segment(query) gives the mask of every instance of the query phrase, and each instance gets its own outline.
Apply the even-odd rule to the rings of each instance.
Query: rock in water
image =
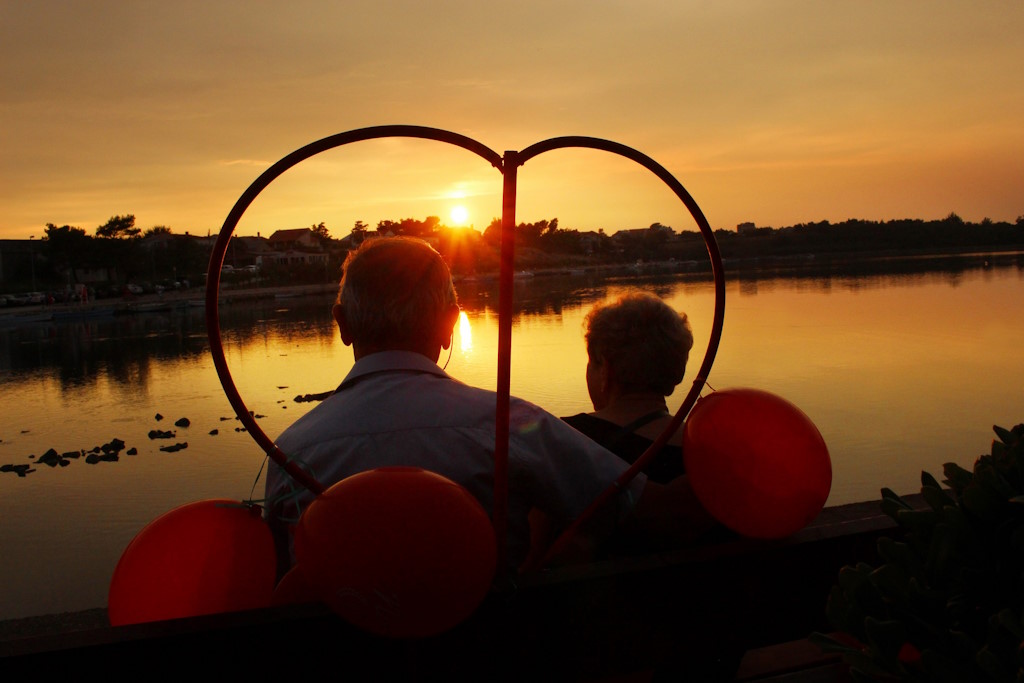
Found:
[[[38,458],[37,463],[45,464],[51,467],[55,467],[63,463],[69,462],[61,456],[55,449],[51,448]]]
[[[29,473],[37,471],[26,464],[19,465],[9,464],[5,464],[0,467],[0,472],[13,472],[19,477],[24,478]]]

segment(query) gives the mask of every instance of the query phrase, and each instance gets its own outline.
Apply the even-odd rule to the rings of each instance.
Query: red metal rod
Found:
[[[505,566],[507,550],[506,546],[508,497],[508,462],[509,440],[511,339],[513,308],[516,191],[518,162],[516,151],[506,151],[503,160],[503,195],[499,284],[499,316],[497,390],[495,417],[494,490],[493,516],[492,521],[496,536],[499,568]]]
[[[226,395],[238,418],[250,435],[262,449],[296,481],[318,496],[325,490],[324,486],[309,473],[301,468],[298,463],[288,458],[274,443],[260,427],[242,399],[231,377],[223,350],[219,320],[218,300],[221,268],[231,234],[229,230],[220,234],[214,248],[207,271],[206,302],[205,309],[206,325],[215,367]]]

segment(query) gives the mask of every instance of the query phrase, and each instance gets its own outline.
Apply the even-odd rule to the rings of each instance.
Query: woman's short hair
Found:
[[[623,296],[616,301],[597,305],[587,315],[584,322],[587,351],[592,363],[609,363],[609,378],[626,391],[655,391],[664,396],[670,395],[683,379],[689,352],[693,345],[693,336],[685,313],[678,313],[658,298],[647,293],[632,293]]]
[[[344,264],[337,300],[342,306],[346,323],[354,339],[363,344],[378,346],[393,346],[407,343],[416,344],[436,333],[438,324],[444,312],[457,304],[457,298],[449,269],[438,252],[422,240],[404,237],[369,238],[349,254]]]

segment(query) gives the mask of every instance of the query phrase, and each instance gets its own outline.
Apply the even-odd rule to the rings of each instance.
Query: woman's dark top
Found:
[[[591,415],[583,413],[561,419],[631,464],[639,458],[654,441],[636,434],[633,430],[665,414],[665,412],[652,413],[645,422],[638,421],[624,427]],[[665,445],[644,470],[649,479],[663,485],[685,473],[681,446]]]
[[[591,415],[583,413],[561,419],[632,465],[654,441],[636,434],[633,430],[665,414],[660,412],[643,417],[624,427]],[[682,447],[673,445],[666,445],[657,453],[644,471],[649,479],[660,484],[665,484],[685,473]],[[616,534],[604,550],[610,556],[643,554],[651,551],[642,542],[627,534]],[[735,533],[718,523],[695,542],[700,545],[720,543],[733,540],[738,537]]]

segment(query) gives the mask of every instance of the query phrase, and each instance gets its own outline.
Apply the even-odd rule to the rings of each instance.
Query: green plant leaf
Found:
[[[861,654],[862,650],[848,643],[840,641],[827,634],[816,632],[812,632],[808,637],[809,641],[820,648],[824,653],[836,653],[844,655],[849,654]]]
[[[962,505],[965,510],[986,523],[993,524],[999,519],[1003,505],[1006,499],[994,491],[991,487],[983,485],[974,485],[965,489],[962,494]]]
[[[895,565],[891,564],[884,564],[874,571],[871,576],[872,582],[880,591],[887,601],[894,602],[900,604],[907,602],[909,598],[908,576]]]
[[[1005,500],[1011,497],[1016,493],[1004,475],[994,466],[986,466],[978,469],[975,474],[975,481],[980,484],[989,488],[1000,498]]]
[[[897,522],[905,529],[909,532],[916,535],[923,540],[928,539],[935,524],[941,519],[940,515],[933,510],[901,510],[897,516]]]
[[[957,504],[943,509],[942,514],[942,521],[963,534],[968,534],[972,533],[972,528],[969,521],[961,508]]]
[[[962,494],[962,492],[973,480],[974,474],[964,469],[955,463],[945,463],[943,467],[943,471],[946,478],[945,483],[950,486],[958,496]]]
[[[850,614],[861,620],[866,616],[885,617],[887,613],[886,603],[883,594],[870,580],[871,567],[867,565],[858,565],[857,578],[848,578],[848,588],[844,589],[846,598],[849,603]],[[851,624],[852,632],[860,638],[863,629],[860,624]],[[844,582],[841,574],[840,585]]]
[[[969,668],[959,664],[953,659],[933,649],[926,649],[921,652],[921,666],[928,675],[927,680],[939,683],[962,683],[974,680],[972,674],[974,670],[973,662]]]
[[[863,638],[863,615],[849,600],[846,593],[838,586],[833,586],[826,603],[825,612],[826,619],[835,628],[853,635],[858,638]]]
[[[1011,664],[1004,661],[986,645],[986,646],[977,652],[976,661],[978,667],[992,679],[996,681],[1014,681],[1014,672]]]
[[[942,511],[946,506],[955,506],[956,502],[937,486],[924,486],[921,490],[922,496],[932,509],[936,511]]]
[[[906,501],[890,489],[884,487],[881,491],[882,498],[880,506],[882,512],[896,521],[899,512],[903,510],[908,510],[913,508]]]
[[[926,487],[930,486],[940,490],[942,488],[933,475],[926,471],[921,471],[921,480],[922,486]]]
[[[878,554],[886,562],[900,567],[907,577],[918,575],[924,570],[921,559],[907,543],[895,540],[889,537],[883,537],[878,540]]]
[[[907,640],[907,633],[905,625],[901,621],[891,620],[880,620],[869,616],[864,619],[865,630],[868,641],[886,661],[895,660],[901,647]]]
[[[887,662],[883,660],[870,647],[862,651],[847,652],[843,658],[851,668],[851,674],[858,673],[866,677],[858,679],[854,676],[854,680],[877,681],[883,679],[891,678],[898,673],[898,666],[895,660]]]
[[[929,568],[930,584],[937,587],[950,585],[958,569],[964,565],[967,558],[965,549],[961,548],[959,541],[959,535],[950,525],[943,523],[935,524],[932,535],[926,564]]]
[[[979,646],[975,640],[967,633],[963,631],[950,629],[948,632],[951,648],[947,651],[950,656],[954,656],[963,661],[971,661],[978,650]]]
[[[993,430],[1002,443],[1008,446],[1013,444],[1015,440],[1014,436],[1010,431],[996,425],[994,425]]]
[[[947,595],[942,591],[936,590],[932,588],[925,577],[914,576],[909,580],[909,587],[911,598],[916,605],[926,605],[928,610],[932,612],[939,612],[945,609]]]
[[[840,587],[844,592],[849,593],[856,591],[861,585],[867,581],[870,574],[873,569],[870,565],[862,562],[854,566],[844,566],[840,571],[838,578],[838,582]]]
[[[1010,609],[1005,608],[996,615],[998,623],[1013,635],[1017,639],[1021,642],[1023,648],[1024,646],[1024,625],[1020,619],[1016,617]]]
[[[897,503],[901,507],[905,509],[912,509],[912,506],[904,500],[904,499],[889,488],[881,488],[882,500],[891,500]]]

